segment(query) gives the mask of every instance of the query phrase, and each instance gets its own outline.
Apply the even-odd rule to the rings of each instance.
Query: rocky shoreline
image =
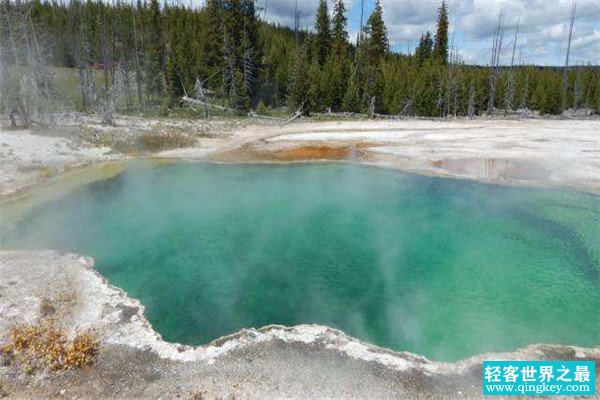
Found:
[[[44,372],[32,377],[9,365],[0,366],[0,387],[4,394],[13,397],[50,397],[62,395],[74,398],[121,397],[188,397],[201,393],[209,398],[224,398],[230,396],[244,398],[267,397],[375,397],[382,398],[478,397],[481,393],[481,364],[484,359],[590,359],[600,362],[600,348],[554,345],[532,345],[510,353],[484,354],[454,363],[435,362],[414,354],[388,350],[362,342],[337,330],[317,325],[279,326],[245,329],[202,346],[195,347],[165,342],[146,319],[144,306],[120,289],[109,284],[94,268],[92,258],[71,254],[62,254],[52,251],[1,251],[0,256],[0,275],[10,278],[0,285],[0,332],[4,340],[9,327],[17,323],[34,323],[44,317],[40,306],[43,301],[52,303],[52,318],[70,333],[90,328],[100,340],[100,352],[93,366],[56,375]]]

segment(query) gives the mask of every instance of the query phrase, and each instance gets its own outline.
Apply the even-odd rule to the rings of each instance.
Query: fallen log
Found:
[[[285,121],[285,119],[284,118],[269,116],[255,113],[254,111],[250,111],[248,114],[249,117],[263,119],[276,120],[281,121]]]
[[[296,112],[294,116],[293,116],[284,123],[283,126],[284,126],[290,123],[299,118],[303,115],[302,110],[302,109],[304,105],[304,101]]]
[[[191,98],[187,96],[183,96],[182,95],[181,100],[187,103],[199,105],[204,107],[208,107],[224,111],[238,112],[239,110],[234,109],[223,106],[218,105],[195,99]]]
[[[353,112],[315,112],[310,114],[316,116],[333,117],[347,118],[350,117],[367,117],[365,114]]]

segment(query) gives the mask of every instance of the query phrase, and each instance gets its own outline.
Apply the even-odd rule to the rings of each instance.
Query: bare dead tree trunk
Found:
[[[136,15],[132,6],[132,21],[133,33],[134,49],[135,69],[137,92],[138,112],[142,112],[144,109],[143,82],[143,72],[142,67],[140,61],[140,55],[139,40],[137,30]]]
[[[500,54],[502,46],[503,32],[504,16],[502,11],[499,16],[493,37],[492,55],[490,65],[489,91],[488,104],[488,115],[492,115],[494,111],[494,106],[496,83],[498,75],[498,67],[500,58]]]
[[[455,33],[453,32],[451,41],[449,61],[448,70],[447,92],[446,95],[446,106],[445,117],[447,117],[451,114],[456,118],[457,99],[456,80],[457,82],[456,75],[458,71],[455,68],[456,57],[455,50]],[[452,104],[452,110],[450,109]]]
[[[108,125],[112,124],[112,117],[109,110],[112,108],[109,84],[109,71],[111,60],[109,60],[107,44],[107,34],[105,28],[104,20],[102,17],[102,11],[98,15],[98,21],[100,28],[100,49],[103,67],[104,85],[104,104],[101,111],[102,123]]]
[[[33,20],[31,17],[31,8],[28,14],[28,20],[32,38],[33,46],[33,53],[30,57],[32,62],[30,72],[35,83],[35,88],[37,92],[35,104],[37,108],[37,113],[38,121],[44,125],[48,125],[54,122],[50,109],[50,104],[52,99],[51,80],[51,75],[46,68],[46,63],[41,49]]]
[[[304,102],[302,102],[300,106],[294,115],[290,118],[283,124],[284,126],[294,121],[302,116],[303,114],[302,110],[304,105]]]
[[[43,42],[44,38],[36,29],[32,15],[34,8],[33,4],[25,3],[11,7],[10,2],[3,2],[0,6],[0,22],[2,26],[2,35],[6,35],[6,42],[2,42],[12,59],[2,55],[6,63],[1,66],[0,97],[10,109],[11,123],[16,125],[16,114],[24,127],[34,123],[46,126],[54,122],[52,111],[58,104],[58,95],[53,89],[53,77],[47,68],[51,55],[47,51]]]
[[[223,111],[229,111],[236,112],[239,110],[215,104],[214,104],[196,99],[194,99],[184,95],[184,96],[181,97],[181,101],[185,102],[190,104],[199,105],[203,107],[208,107],[216,109]]]
[[[249,39],[248,41],[247,23],[245,18],[244,20],[244,60],[243,58],[244,89],[247,93],[251,93],[251,88],[255,81],[254,66],[254,61],[252,57],[253,48],[248,46]]]
[[[460,70],[457,70],[457,76],[456,83],[453,84],[453,117],[456,118],[458,113],[459,106],[459,101],[460,81],[461,81]]]
[[[504,98],[505,100],[504,109],[505,107],[504,114],[505,116],[514,109],[515,86],[514,63],[517,42],[520,24],[520,19],[516,27],[514,36],[512,52],[510,67],[509,67],[506,84],[505,94]]]
[[[228,82],[232,82],[234,78],[233,73],[234,71],[232,63],[229,41],[229,37],[227,28],[225,18],[221,18],[222,30],[222,46],[221,50],[223,57],[223,61],[224,65],[222,71],[222,103],[225,107],[225,100],[228,93]]]
[[[525,110],[525,115],[528,115],[529,107],[529,73],[527,73],[525,77],[525,82],[523,91],[523,95],[521,103],[520,108]]]
[[[125,106],[127,111],[131,110],[133,106],[133,100],[132,96],[130,75],[132,66],[131,53],[131,49],[125,44],[129,41],[130,37],[126,32],[124,21],[125,16],[119,12],[115,23],[114,38],[115,53],[119,59],[118,69],[121,75],[123,82],[124,97],[126,102]],[[114,6],[118,9],[122,8],[119,0],[117,2]]]
[[[443,85],[443,74],[441,74],[436,88],[437,96],[437,101],[436,101],[440,114],[440,118],[444,118],[444,102]]]
[[[196,81],[194,89],[195,89],[197,99],[203,102],[203,109],[205,118],[207,119],[209,118],[208,107],[206,104],[206,98],[203,87],[203,81],[202,81],[198,78],[197,77]]]
[[[9,36],[9,40],[11,44],[11,47],[13,52],[14,64],[18,74],[20,73],[21,67],[21,62],[17,48],[16,38],[12,22],[13,16],[7,6],[7,11],[5,17],[6,18]],[[20,118],[23,125],[28,125],[30,121],[30,115],[28,105],[25,100],[22,96],[18,96],[17,107]]]
[[[357,48],[359,47],[362,41],[363,30],[363,26],[364,6],[364,0],[361,0],[361,6],[360,23],[358,35],[357,40]]]
[[[97,84],[90,67],[90,47],[88,38],[85,31],[86,23],[81,8],[81,4],[77,4],[77,9],[73,17],[73,22],[76,28],[75,49],[75,59],[79,73],[79,84],[81,91],[83,104],[85,109],[90,112],[94,111],[100,98],[100,94],[98,89]]]
[[[582,71],[581,67],[578,67],[573,92],[573,106],[575,110],[579,110],[581,103],[581,99],[582,77]]]
[[[299,27],[300,15],[298,9],[298,0],[295,0],[294,20],[294,32],[296,44],[297,47],[299,44]]]
[[[475,113],[476,89],[472,81],[469,88],[468,107],[468,111],[467,109],[469,119],[471,119],[474,117]]]
[[[376,98],[375,96],[372,96],[370,102],[369,109],[368,107],[369,113],[369,118],[373,118],[375,114],[375,110]]]
[[[562,111],[564,112],[567,107],[567,100],[568,78],[569,64],[569,60],[573,29],[575,17],[577,1],[576,0],[572,0],[572,3],[570,19],[570,25],[568,38],[566,55],[565,62],[565,66],[563,71],[562,94]]]
[[[514,65],[514,62],[516,50],[516,46],[517,44],[519,31],[520,25],[520,20],[519,20],[516,27],[515,32],[513,43],[512,54],[511,59],[511,63],[510,65],[511,69]]]

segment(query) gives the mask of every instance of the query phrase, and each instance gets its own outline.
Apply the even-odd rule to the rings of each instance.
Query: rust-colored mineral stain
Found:
[[[347,159],[350,153],[350,149],[346,147],[310,146],[303,146],[303,147],[281,150],[274,152],[273,157],[278,160],[290,161],[309,160],[336,160]]]
[[[301,146],[275,149],[263,148],[259,146],[245,145],[238,148],[214,155],[212,158],[219,161],[270,161],[283,162],[306,161],[332,160],[362,159],[367,158],[367,153],[364,149],[373,145],[366,143],[352,143],[354,144],[318,145],[313,144]]]

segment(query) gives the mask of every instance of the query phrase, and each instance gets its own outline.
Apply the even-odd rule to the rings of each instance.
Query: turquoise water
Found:
[[[72,194],[34,210],[12,229],[3,223],[2,247],[55,248],[95,256],[99,272],[145,304],[150,321],[166,340],[199,345],[244,327],[283,324],[317,323],[335,327],[361,339],[381,346],[423,354],[433,359],[451,361],[489,351],[506,351],[537,342],[591,346],[600,344],[600,197],[557,189],[500,187],[456,180],[410,175],[391,170],[340,164],[282,165],[183,164],[146,168],[133,168],[115,178],[88,185]]]

